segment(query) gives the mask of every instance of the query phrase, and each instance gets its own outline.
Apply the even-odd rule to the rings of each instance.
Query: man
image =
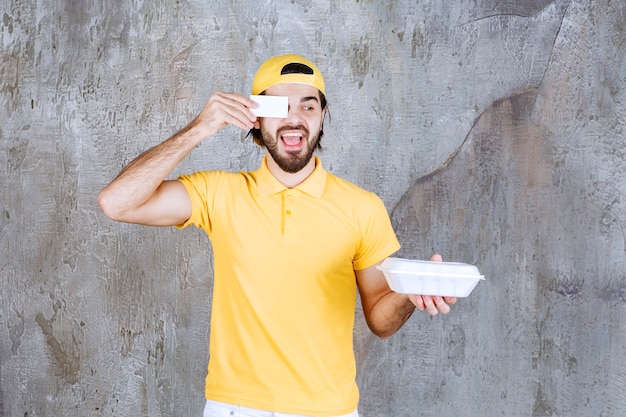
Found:
[[[297,54],[272,57],[260,67],[252,82],[252,94],[288,97],[287,118],[256,118],[251,110],[258,107],[254,100],[237,94],[215,93],[195,120],[180,132],[136,158],[99,194],[99,202],[105,214],[114,220],[148,225],[185,227],[192,224],[207,231],[214,251],[214,290],[211,318],[210,357],[206,382],[206,416],[296,416],[357,416],[358,392],[355,381],[356,369],[352,343],[356,292],[358,288],[366,321],[375,334],[385,339],[399,329],[416,308],[434,314],[447,312],[456,299],[416,295],[408,296],[392,292],[377,265],[400,248],[383,203],[377,196],[325,171],[316,154],[327,109],[324,80],[316,65]],[[237,173],[205,171],[166,181],[173,169],[196,145],[229,124],[251,132],[256,142],[267,149],[259,170]]]

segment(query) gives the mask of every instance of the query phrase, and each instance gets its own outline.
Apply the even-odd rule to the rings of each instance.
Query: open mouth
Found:
[[[300,146],[302,142],[303,138],[303,134],[300,132],[285,132],[280,135],[280,137],[282,141],[287,148],[295,148]]]

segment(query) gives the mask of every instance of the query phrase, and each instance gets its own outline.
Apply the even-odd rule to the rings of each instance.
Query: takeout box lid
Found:
[[[424,276],[432,276],[477,279],[484,279],[484,275],[481,275],[477,267],[474,265],[458,262],[439,262],[420,260],[407,259],[390,257],[384,260],[382,264],[377,267],[384,272]]]

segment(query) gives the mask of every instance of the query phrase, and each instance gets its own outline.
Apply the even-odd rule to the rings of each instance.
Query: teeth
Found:
[[[286,133],[282,135],[285,137],[301,137],[301,134],[297,133]]]

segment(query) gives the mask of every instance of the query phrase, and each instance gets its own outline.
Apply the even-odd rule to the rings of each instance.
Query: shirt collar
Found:
[[[315,155],[315,167],[313,172],[300,184],[294,188],[317,198],[321,197],[325,188],[327,175],[327,171],[323,168],[321,160]],[[272,195],[283,191],[288,188],[274,177],[267,166],[266,157],[263,157],[262,163],[260,167],[256,172],[256,181],[258,192],[262,195]]]

